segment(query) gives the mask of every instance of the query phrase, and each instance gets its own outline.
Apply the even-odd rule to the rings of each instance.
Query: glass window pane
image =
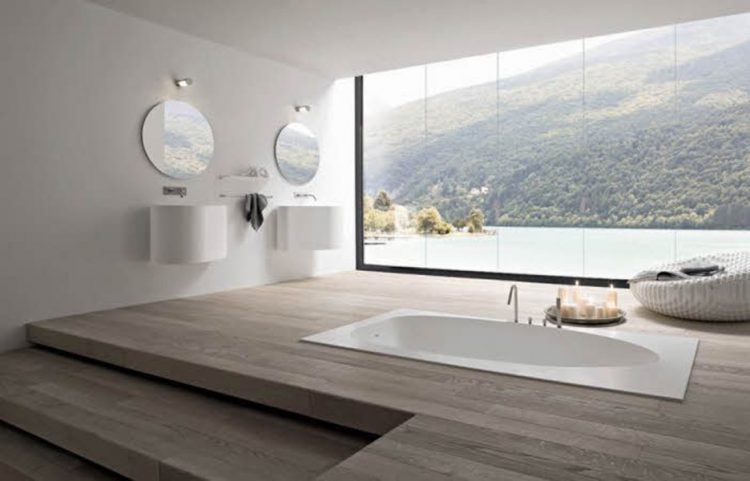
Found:
[[[568,226],[568,212],[576,210],[578,194],[576,185],[562,173],[577,175],[581,157],[582,121],[582,41],[572,41],[499,53],[499,66],[500,78],[498,82],[499,113],[498,118],[500,160],[493,170],[495,182],[487,201],[488,220],[494,225],[541,226]],[[562,177],[566,179],[562,195],[554,184]]]
[[[569,216],[578,209],[580,193],[574,178],[581,175],[583,68],[583,42],[577,40],[499,53],[498,110],[499,157],[491,172],[493,181],[485,205],[489,225],[501,226],[499,271],[579,276],[582,272],[581,235],[575,230],[553,228],[571,225]],[[505,229],[511,226],[527,227],[523,229]]]
[[[405,194],[409,194],[400,181],[422,162],[425,126],[424,107],[425,68],[421,66],[373,74],[365,76],[363,96],[363,170],[364,186],[363,210],[365,237],[364,256],[365,263],[372,264],[419,267],[424,267],[425,259],[424,239],[414,234],[411,214],[405,206]]]
[[[676,136],[679,141],[673,144],[670,174],[675,195],[685,227],[719,229],[750,228],[750,116],[750,17],[750,13],[678,25],[676,32],[677,47],[678,111],[679,124]]]
[[[410,193],[409,203],[417,210],[435,207],[444,222],[450,224],[451,233],[439,235],[440,228],[430,233],[427,244],[427,267],[488,271],[495,269],[497,264],[495,239],[464,225],[472,209],[478,209],[483,217],[483,203],[489,192],[489,173],[497,161],[497,100],[496,96],[497,54],[492,54],[432,64],[426,66],[426,140],[423,164],[411,172],[411,179],[404,182]]]
[[[366,231],[365,262],[372,264],[611,279],[627,278],[650,265],[701,254],[750,248],[750,52],[750,14],[745,14],[489,54],[366,76],[364,83],[364,204]]]
[[[670,182],[670,151],[663,146],[670,144],[674,138],[674,27],[666,27],[586,39],[585,119],[586,159],[585,178],[581,180],[585,190],[580,200],[579,223],[589,226],[632,227],[655,228],[673,226],[680,211],[676,204],[675,190],[680,189]]]

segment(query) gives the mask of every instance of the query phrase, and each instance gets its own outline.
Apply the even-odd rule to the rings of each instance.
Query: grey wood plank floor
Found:
[[[322,476],[325,480],[414,479],[522,479],[750,480],[750,323],[716,324],[686,322],[655,315],[640,307],[626,290],[618,293],[629,320],[615,329],[698,337],[701,342],[685,401],[677,402],[502,375],[301,343],[299,338],[401,307],[492,317],[508,317],[510,312],[504,303],[510,282],[355,272],[38,322],[28,327],[30,341],[144,372],[376,433],[387,434]],[[521,318],[541,316],[543,308],[552,303],[556,286],[520,283]]]
[[[5,481],[116,481],[127,479],[120,476],[26,433],[4,423],[0,423],[0,480]]]
[[[130,478],[140,480],[311,480],[360,449],[370,441],[367,437],[263,409],[218,398],[188,389],[35,348],[29,348],[0,355],[0,417],[15,426]]]

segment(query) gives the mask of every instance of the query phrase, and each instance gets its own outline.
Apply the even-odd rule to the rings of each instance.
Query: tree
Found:
[[[467,220],[464,218],[459,218],[461,217],[457,218],[453,221],[450,223],[457,229],[461,229],[467,226]]]
[[[477,208],[473,208],[470,212],[466,222],[468,226],[468,231],[471,233],[478,233],[483,232],[484,226],[485,217],[481,210]]]
[[[393,204],[391,199],[387,193],[383,190],[380,190],[373,204],[374,208],[381,211],[389,211],[392,207]]]
[[[421,233],[428,234],[436,233],[442,235],[452,233],[452,226],[449,224],[443,221],[442,217],[436,207],[428,207],[420,210],[417,215],[416,220],[417,231]]]
[[[371,197],[367,196],[363,199],[363,212],[364,228],[365,232],[382,232],[391,233],[395,231],[395,210],[393,209],[386,211],[379,210],[374,208],[374,203]]]

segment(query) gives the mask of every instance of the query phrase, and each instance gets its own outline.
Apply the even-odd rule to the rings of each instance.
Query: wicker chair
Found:
[[[634,296],[647,308],[658,313],[674,317],[692,320],[725,322],[750,320],[750,252],[735,252],[708,255],[673,263],[656,266],[653,270],[676,270],[686,266],[697,264],[716,264],[724,267],[725,271],[710,277],[697,277],[687,280],[665,281],[648,280],[631,283],[630,289]]]

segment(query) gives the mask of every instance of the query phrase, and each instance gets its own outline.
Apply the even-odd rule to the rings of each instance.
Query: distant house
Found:
[[[405,206],[401,205],[393,205],[394,218],[395,230],[397,232],[401,231],[408,230],[410,226],[410,218],[408,210]]]

